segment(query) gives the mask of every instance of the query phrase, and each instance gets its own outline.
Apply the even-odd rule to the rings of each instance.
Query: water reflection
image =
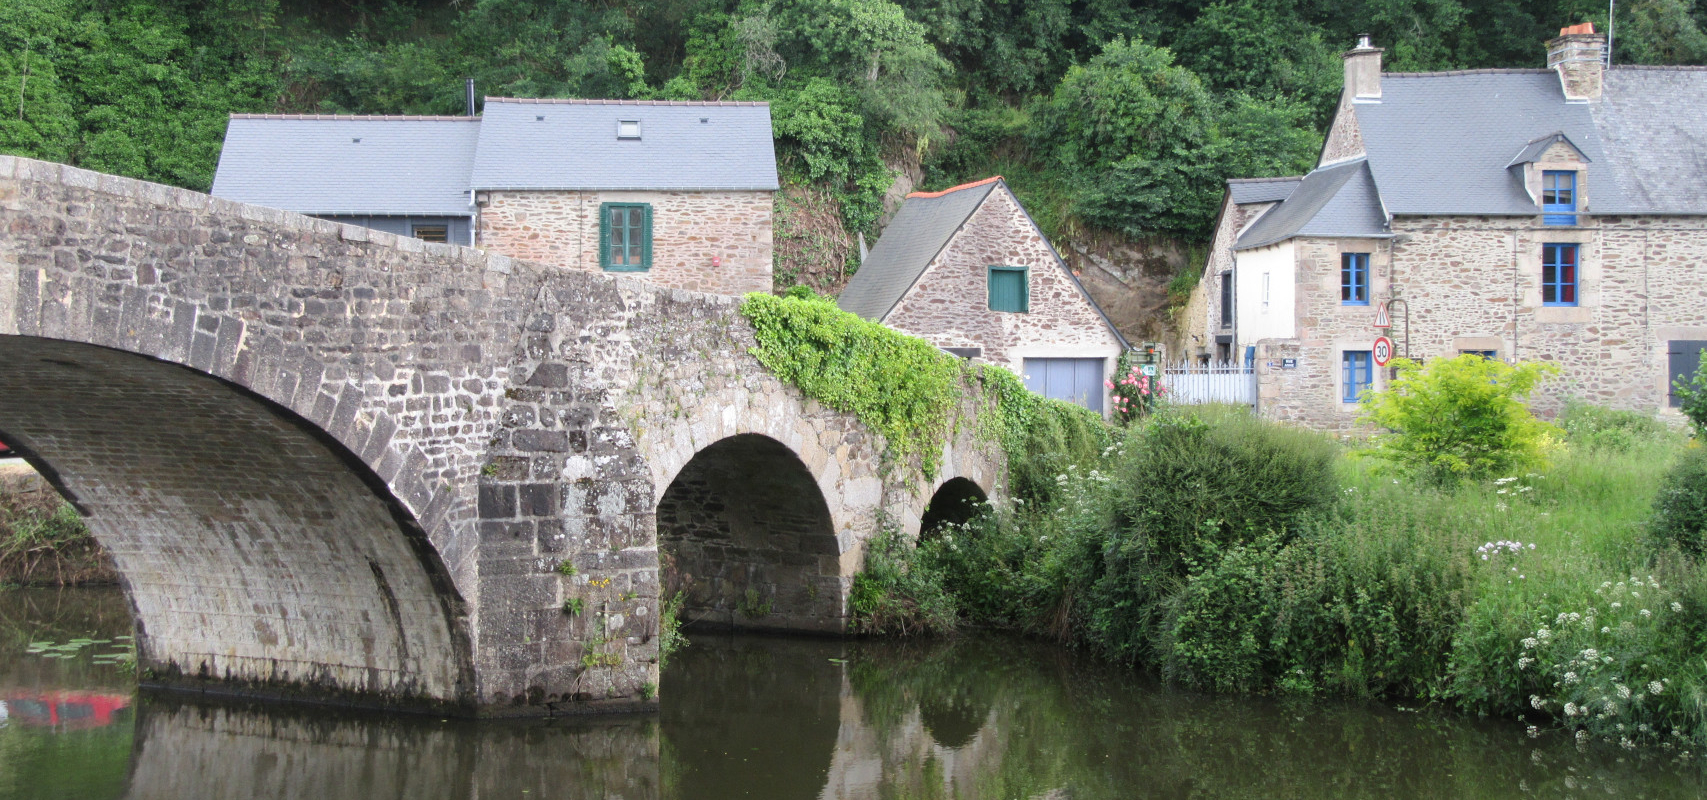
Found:
[[[954,643],[907,644],[700,634],[665,670],[660,716],[521,723],[483,723],[351,714],[299,708],[197,704],[160,696],[134,701],[132,678],[85,655],[50,660],[23,654],[29,641],[116,635],[110,606],[69,607],[60,599],[34,597],[35,610],[20,617],[16,593],[0,593],[0,653],[0,691],[9,713],[0,722],[0,798],[306,798],[320,800],[528,797],[710,800],[741,797],[806,800],[1215,798],[1464,797],[1702,797],[1707,790],[1701,769],[1609,751],[1580,752],[1558,736],[1531,740],[1513,723],[1365,705],[1198,696],[1148,684],[1129,673],[1047,646],[1009,639],[968,637]]]
[[[408,798],[412,800],[535,797],[652,800],[659,797],[658,733],[655,719],[641,718],[521,723],[476,723],[344,715],[275,707],[234,707],[151,700],[138,716],[134,761],[126,799],[240,797],[260,800],[370,798]]]

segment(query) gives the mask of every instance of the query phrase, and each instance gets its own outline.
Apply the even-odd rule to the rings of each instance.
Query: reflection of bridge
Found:
[[[962,423],[935,484],[881,463],[881,441],[853,417],[824,408],[768,375],[747,352],[754,339],[734,300],[530,264],[34,161],[0,156],[0,436],[16,447],[78,507],[123,574],[136,612],[138,659],[145,683],[500,714],[640,702],[655,688],[660,538],[688,577],[693,610],[758,627],[839,630],[863,544],[886,515],[916,529],[937,486],[952,483],[955,497],[992,491],[1000,455]],[[747,616],[728,613],[750,597]]]
[[[747,637],[728,643],[700,636],[682,656],[697,663],[671,674],[689,681],[659,716],[479,724],[281,708],[151,702],[138,710],[128,798],[203,797],[213,786],[254,799],[315,797],[321,800],[531,797],[712,800],[747,797],[842,800],[887,797],[1006,797],[979,782],[1000,764],[1009,743],[994,705],[979,706],[975,725],[944,741],[916,699],[863,692],[849,680],[848,668],[826,657],[847,652],[840,642]]]

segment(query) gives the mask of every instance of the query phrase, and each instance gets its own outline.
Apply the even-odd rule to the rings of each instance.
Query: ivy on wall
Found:
[[[996,415],[980,424],[980,432],[999,442],[1008,455],[1011,473],[1042,457],[1052,463],[1065,457],[1076,462],[1080,449],[1094,453],[1109,437],[1100,415],[1076,405],[1042,398],[1028,391],[1018,377],[1001,367],[969,364],[916,337],[911,337],[837,308],[834,300],[797,285],[783,296],[754,293],[747,295],[740,311],[753,325],[758,344],[750,352],[774,375],[827,406],[853,414],[887,440],[887,457],[904,464],[916,456],[927,479],[936,475],[943,446],[954,429],[962,387],[975,384],[994,401]],[[1049,432],[1048,442],[1038,442],[1038,432]],[[1040,443],[1049,453],[1030,453]]]

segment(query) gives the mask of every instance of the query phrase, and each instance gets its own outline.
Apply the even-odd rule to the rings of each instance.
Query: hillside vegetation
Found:
[[[1340,83],[1339,53],[1364,31],[1386,48],[1390,70],[1543,65],[1542,43],[1564,25],[1586,20],[1604,26],[1605,5],[1579,0],[1232,0],[1143,3],[1111,0],[581,0],[28,0],[0,4],[0,150],[202,190],[210,186],[228,112],[462,114],[464,76],[475,78],[480,95],[771,101],[787,195],[779,223],[779,282],[840,283],[855,232],[874,236],[885,204],[911,188],[937,188],[1003,173],[1060,248],[1117,252],[1123,243],[1172,239],[1177,270],[1186,246],[1206,239],[1225,178],[1302,172],[1313,164]],[[1690,0],[1636,0],[1619,5],[1617,59],[1627,63],[1697,63],[1707,56],[1702,13]]]

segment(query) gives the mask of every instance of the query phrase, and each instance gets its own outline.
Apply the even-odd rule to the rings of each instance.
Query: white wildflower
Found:
[[[1662,693],[1665,687],[1658,681],[1650,681],[1647,687],[1651,695],[1658,695]]]
[[[1525,638],[1522,642],[1525,649],[1532,649],[1539,645],[1539,641],[1532,637],[1530,638]]]
[[[1641,609],[1639,613],[1641,617],[1645,618],[1650,618],[1652,615],[1649,609],[1643,608],[1645,609]]]
[[[1670,604],[1670,608],[1672,612],[1676,613],[1680,613],[1683,609],[1681,603],[1675,601]]]
[[[1567,702],[1564,708],[1564,712],[1567,717],[1573,717],[1579,715],[1579,707],[1573,702]]]
[[[1632,695],[1631,688],[1623,684],[1615,684],[1620,699],[1629,699]]]

